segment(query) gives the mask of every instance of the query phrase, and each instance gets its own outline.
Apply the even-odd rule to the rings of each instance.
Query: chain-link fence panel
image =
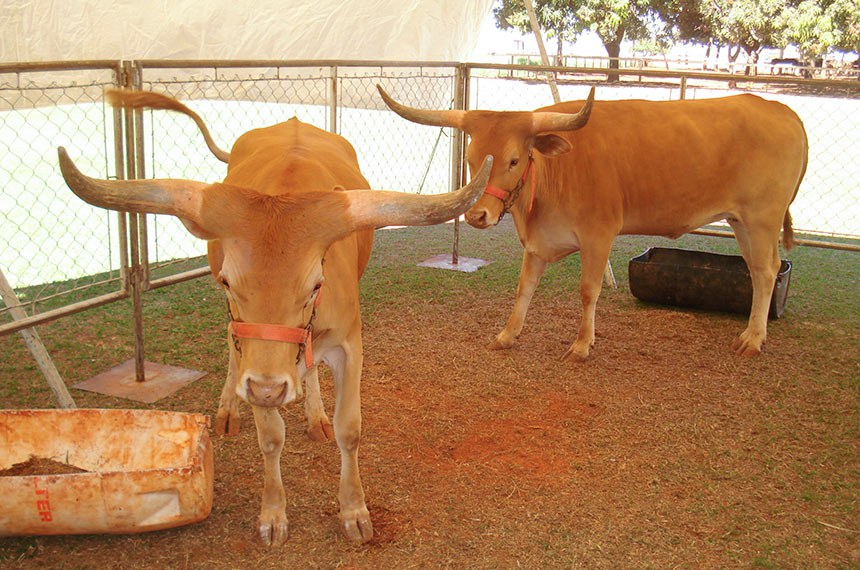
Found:
[[[64,146],[80,169],[88,175],[106,178],[117,178],[113,111],[103,104],[103,89],[116,86],[117,68],[106,64],[86,69],[74,68],[74,74],[58,66],[45,71],[42,67],[0,66],[0,268],[23,305],[41,309],[59,306],[120,289],[121,261],[117,213],[90,206],[75,196],[66,186],[58,166],[57,147]],[[0,325],[10,322],[9,307],[4,303],[0,308]]]
[[[453,136],[451,129],[423,127],[405,120],[390,111],[384,104],[375,86],[380,85],[395,98],[408,104],[445,109],[452,109],[455,89],[455,68],[415,69],[349,70],[351,75],[338,77],[338,119],[339,133],[350,141],[356,149],[362,171],[373,188],[395,190],[420,194],[436,194],[451,191]]]
[[[807,171],[791,210],[795,231],[830,238],[855,240],[860,239],[860,163],[854,160],[853,153],[860,145],[860,83],[848,81],[787,81],[783,78],[705,75],[661,72],[656,73],[643,70],[634,75],[627,75],[622,82],[607,84],[600,75],[590,74],[586,71],[575,75],[561,73],[557,80],[561,100],[584,99],[592,85],[597,85],[596,98],[606,100],[644,99],[657,101],[719,97],[741,93],[753,93],[770,100],[778,101],[792,108],[803,121],[809,140],[809,161]],[[468,108],[512,111],[533,110],[553,103],[551,91],[542,72],[530,71],[524,79],[503,68],[470,68]]]

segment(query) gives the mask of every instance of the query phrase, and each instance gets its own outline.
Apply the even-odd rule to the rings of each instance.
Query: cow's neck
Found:
[[[571,227],[569,219],[560,226],[558,216],[553,215],[552,207],[543,192],[553,190],[548,187],[549,181],[557,179],[557,174],[549,171],[550,164],[536,156],[534,165],[536,178],[533,203],[530,195],[532,190],[525,187],[510,209],[519,239],[524,248],[548,262],[553,262],[580,249],[575,227]],[[532,202],[531,210],[528,205]]]
[[[521,181],[522,187],[512,205],[509,211],[514,220],[521,242],[526,245],[530,222],[538,216],[540,193],[545,172],[545,164],[539,155],[535,156],[529,155],[529,171]]]

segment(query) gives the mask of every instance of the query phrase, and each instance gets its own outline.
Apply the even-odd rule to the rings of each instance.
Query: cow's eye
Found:
[[[510,167],[512,168],[518,165],[519,161],[518,159],[512,159],[510,162]]]
[[[220,280],[221,285],[226,289],[230,290],[230,287],[229,282],[226,280],[227,279],[222,277]]]

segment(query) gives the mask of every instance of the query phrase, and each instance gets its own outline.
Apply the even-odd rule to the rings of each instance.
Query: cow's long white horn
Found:
[[[397,102],[390,97],[380,85],[376,86],[385,104],[393,111],[402,117],[408,120],[416,123],[430,126],[449,127],[460,129],[462,130],[466,112],[461,110],[425,110],[408,107]]]
[[[585,126],[588,122],[594,101],[595,92],[595,88],[592,87],[585,103],[578,113],[572,114],[568,113],[546,112],[535,112],[534,115],[532,131],[535,134],[557,131],[569,131],[576,130]]]
[[[95,179],[85,176],[75,165],[64,148],[59,146],[58,153],[60,166],[64,179],[71,190],[84,201],[96,206],[114,210],[142,213],[168,214],[196,222],[199,215],[203,189],[210,185],[201,182],[182,180],[156,179],[118,181]]]
[[[438,224],[456,217],[473,205],[482,194],[488,182],[493,160],[493,156],[487,156],[480,169],[469,184],[455,191],[440,195],[422,196],[399,192],[372,190],[358,190],[345,193],[349,200],[349,211],[353,225],[353,230],[375,227],[399,225],[414,226]]]

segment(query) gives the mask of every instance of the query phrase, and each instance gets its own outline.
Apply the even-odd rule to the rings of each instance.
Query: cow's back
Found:
[[[806,164],[807,142],[802,123],[794,112],[786,106],[750,94],[721,98],[663,102],[634,100],[595,102],[588,125],[580,130],[558,134],[570,142],[573,151],[545,162],[546,175],[557,183],[546,185],[548,206],[582,213],[582,222],[614,218],[620,224],[618,233],[654,233],[679,235],[709,221],[690,214],[690,204],[696,204],[704,216],[733,211],[742,200],[755,200],[766,195],[784,210],[793,199]],[[566,102],[541,109],[546,111],[577,112],[582,102]],[[593,214],[601,211],[614,212],[613,216]]]
[[[224,182],[269,195],[292,193],[369,189],[370,185],[360,171],[355,150],[349,142],[342,137],[293,118],[283,123],[246,132],[236,142],[231,150],[227,176]],[[362,274],[370,257],[373,241],[373,230],[362,230],[332,245],[332,251],[343,251],[342,255],[355,254],[359,278]]]
[[[226,183],[249,187],[264,194],[276,195],[287,192],[326,191],[341,186],[347,189],[366,189],[370,186],[360,171],[355,151],[350,143],[340,136],[294,119],[268,127],[248,131],[237,140],[231,152]]]

